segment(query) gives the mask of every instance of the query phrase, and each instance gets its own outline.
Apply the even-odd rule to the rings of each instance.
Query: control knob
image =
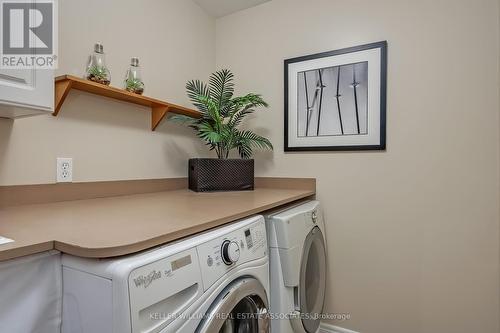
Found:
[[[221,256],[223,261],[226,265],[230,265],[238,261],[238,260],[240,256],[240,248],[239,246],[236,242],[232,241],[226,240],[222,243],[221,252]]]

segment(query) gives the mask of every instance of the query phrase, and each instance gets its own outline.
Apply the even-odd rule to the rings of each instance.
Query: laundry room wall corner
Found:
[[[471,332],[480,327],[482,333],[499,333],[499,152],[498,48],[499,43],[498,0],[445,0],[437,2],[401,0],[359,1],[315,0],[274,0],[256,7],[218,19],[216,23],[216,67],[232,68],[238,82],[238,92],[259,91],[271,106],[246,124],[274,142],[275,152],[255,155],[257,176],[312,177],[317,178],[317,196],[324,210],[329,265],[325,306],[325,313],[350,313],[349,320],[324,320],[329,324],[361,332],[378,333]],[[387,150],[382,152],[319,152],[283,153],[284,96],[283,63],[285,59],[382,41],[388,41]],[[463,267],[473,273],[463,274]]]

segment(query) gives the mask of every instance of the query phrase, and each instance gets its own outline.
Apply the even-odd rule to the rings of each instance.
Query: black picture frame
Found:
[[[303,56],[288,59],[284,60],[284,152],[315,151],[359,151],[382,150],[386,150],[386,115],[387,93],[387,40],[373,43],[336,50]],[[309,146],[293,147],[289,146],[289,130],[288,126],[289,122],[289,68],[290,64],[316,59],[335,56],[367,50],[380,48],[380,51],[380,132],[379,144],[373,145],[353,145],[331,146]]]

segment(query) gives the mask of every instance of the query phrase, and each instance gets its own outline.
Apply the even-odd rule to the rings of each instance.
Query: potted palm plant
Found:
[[[267,139],[249,130],[238,129],[244,118],[255,111],[259,107],[267,107],[268,105],[259,94],[251,93],[238,97],[234,97],[234,76],[230,70],[224,69],[215,72],[210,76],[208,85],[199,80],[189,81],[186,85],[187,95],[201,114],[201,118],[192,118],[181,115],[174,116],[173,119],[184,123],[197,132],[197,136],[205,142],[211,151],[215,151],[217,158],[194,158],[189,160],[189,188],[197,192],[243,190],[254,190],[254,161],[251,157],[254,149],[273,149],[271,142]],[[240,159],[229,158],[231,150],[237,150]]]

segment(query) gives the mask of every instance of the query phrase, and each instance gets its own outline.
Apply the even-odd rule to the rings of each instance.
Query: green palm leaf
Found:
[[[268,107],[268,106],[267,102],[265,102],[260,94],[257,94],[251,93],[244,96],[238,97],[233,98],[231,101],[232,107],[233,105],[233,110],[238,110],[242,108],[248,107]]]
[[[194,106],[197,107],[200,112],[204,115],[208,111],[206,103],[207,99],[210,98],[210,93],[208,87],[204,83],[199,80],[192,80],[187,82],[186,86],[187,94]]]
[[[215,144],[219,143],[221,139],[221,135],[216,131],[210,123],[206,122],[203,122],[197,126],[198,132],[198,136],[209,143],[210,144]]]
[[[246,116],[252,113],[259,107],[267,107],[268,105],[259,94],[250,93],[239,97],[233,97],[234,91],[233,74],[228,70],[224,69],[211,74],[208,85],[198,80],[192,80],[186,83],[187,95],[203,116],[197,119],[179,115],[174,116],[169,119],[185,124],[196,131],[199,138],[204,141],[210,150],[215,150],[219,158],[228,158],[230,150],[237,149],[241,158],[251,158],[254,149],[273,149],[271,141],[250,131],[239,131],[238,127]]]
[[[249,131],[241,131],[239,135],[242,139],[247,141],[251,146],[262,149],[268,149],[272,150],[273,148],[272,144],[271,143],[268,139],[254,133],[255,132]]]
[[[237,97],[232,99],[231,104],[231,111],[229,112],[230,118],[229,122],[233,127],[237,127],[242,121],[244,117],[254,112],[256,107],[266,107],[269,105],[262,99],[261,95],[251,93],[241,97]]]
[[[233,81],[234,75],[230,71],[226,69],[222,69],[212,74],[209,79],[209,85],[210,97],[216,101],[218,107],[222,114],[225,113],[221,111],[225,111],[233,95],[234,91],[234,85]]]

